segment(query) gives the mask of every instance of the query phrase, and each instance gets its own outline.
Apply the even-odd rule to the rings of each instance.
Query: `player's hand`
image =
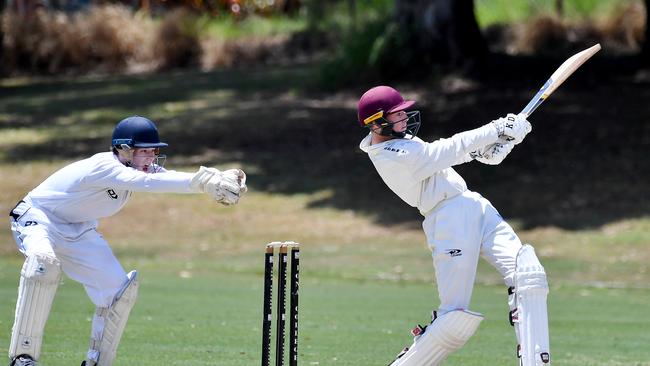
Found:
[[[246,175],[244,171],[240,169],[230,169],[223,172],[224,175],[229,174],[230,174],[234,175],[237,179],[240,189],[240,196],[246,193],[247,192],[246,179]]]
[[[521,143],[527,134],[532,131],[532,125],[527,121],[523,115],[517,115],[510,113],[505,117],[502,117],[492,122],[495,126],[498,132],[499,138],[503,139],[512,143],[515,145]]]
[[[226,175],[224,171],[220,176],[214,175],[206,184],[206,193],[210,194],[217,202],[227,206],[237,204],[240,198],[241,189],[240,187],[239,178],[235,175],[230,173]]]
[[[222,172],[219,180],[215,179],[214,184],[215,184],[214,188],[209,188],[214,194],[213,196],[216,201],[226,206],[237,204],[240,198],[247,192],[246,179],[246,174],[240,169],[229,169],[229,170]],[[211,182],[208,182],[208,187],[210,187]]]
[[[194,176],[190,183],[190,187],[194,190],[199,192],[203,192],[209,195],[218,202],[225,205],[234,205],[238,202],[242,194],[247,191],[246,182],[246,175],[241,169],[232,169],[222,172],[215,168],[210,168],[202,166]]]
[[[215,168],[209,168],[202,165],[194,175],[190,183],[190,187],[193,191],[207,193],[206,189],[206,185],[209,180],[215,176],[221,176],[222,172]]]
[[[491,165],[497,165],[501,163],[512,150],[514,147],[514,143],[499,139],[499,142],[494,143],[470,153],[470,156],[476,160],[484,164]]]

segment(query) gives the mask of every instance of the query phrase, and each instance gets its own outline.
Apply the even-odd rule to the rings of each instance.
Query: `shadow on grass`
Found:
[[[333,93],[318,92],[311,84],[311,69],[262,68],[210,72],[177,72],[169,74],[80,80],[52,80],[5,87],[0,91],[0,130],[54,127],[45,142],[10,145],[4,156],[6,162],[82,158],[104,149],[110,140],[110,132],[117,121],[126,115],[143,114],[157,120],[163,140],[171,144],[167,151],[174,165],[209,165],[239,162],[250,168],[249,183],[254,190],[285,194],[331,190],[331,196],[311,203],[312,207],[331,207],[371,214],[382,224],[408,223],[418,226],[421,218],[416,210],[401,202],[381,181],[367,157],[357,149],[363,133],[355,123],[355,101],[366,87]],[[608,221],[650,215],[650,195],[647,187],[650,165],[644,157],[650,144],[650,107],[642,102],[650,100],[650,90],[646,84],[622,80],[598,80],[585,76],[565,84],[531,119],[535,130],[499,167],[490,167],[474,162],[457,167],[470,187],[490,199],[505,217],[516,219],[528,227],[553,225],[573,229],[597,226]],[[432,140],[481,125],[508,112],[518,112],[544,80],[540,71],[539,85],[513,77],[496,80],[488,86],[477,86],[461,92],[447,92],[434,87],[422,89],[423,85],[399,85],[406,95],[417,90],[424,123],[419,136]]]

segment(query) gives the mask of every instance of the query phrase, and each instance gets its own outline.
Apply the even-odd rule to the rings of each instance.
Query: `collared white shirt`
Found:
[[[190,182],[195,174],[163,170],[156,173],[145,173],[122,164],[112,152],[97,153],[89,158],[72,163],[55,172],[27,195],[25,199],[27,203],[40,209],[49,217],[52,222],[66,224],[85,223],[95,227],[97,219],[114,215],[126,204],[133,191],[181,193],[195,193],[190,187]]]
[[[490,123],[476,129],[456,134],[450,138],[442,139],[429,143],[424,141],[417,137],[412,139],[406,138],[389,140],[375,145],[371,145],[371,133],[360,142],[360,149],[367,153],[377,171],[389,188],[410,206],[415,207],[424,215],[445,199],[453,197],[467,190],[467,186],[463,178],[451,167],[472,160],[468,153],[497,141],[499,136],[496,127]]]

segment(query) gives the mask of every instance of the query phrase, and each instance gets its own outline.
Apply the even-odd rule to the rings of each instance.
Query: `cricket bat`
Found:
[[[563,63],[559,67],[550,77],[520,113],[526,118],[532,114],[542,103],[549,96],[572,74],[585,62],[601,49],[600,43],[595,45],[578,53],[577,53],[569,58]]]

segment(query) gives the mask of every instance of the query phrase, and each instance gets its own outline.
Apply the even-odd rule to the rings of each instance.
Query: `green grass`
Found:
[[[539,15],[546,14],[556,14],[555,1],[548,1],[536,0],[532,1],[520,0],[475,0],[475,13],[480,26],[485,27],[492,24],[499,23],[518,23]],[[564,0],[564,18],[573,19],[597,18],[604,15],[610,14],[613,9],[627,3],[634,2],[638,2],[638,0],[588,0],[568,1]]]
[[[126,260],[127,268],[136,267],[140,270],[141,286],[140,294],[121,344],[116,365],[138,364],[143,365],[250,365],[259,362],[261,335],[262,271],[232,273],[220,270],[211,262],[193,262],[191,278],[177,271],[178,263]],[[300,334],[299,342],[300,362],[305,365],[382,365],[388,363],[400,349],[410,343],[409,330],[415,323],[425,323],[436,302],[434,289],[430,284],[383,281],[347,281],[339,279],[322,279],[311,270],[319,256],[306,249],[301,261]],[[553,356],[557,364],[581,366],[595,365],[648,365],[650,335],[645,331],[650,324],[643,306],[650,301],[650,292],[645,290],[603,289],[563,286],[552,289],[549,304]],[[42,360],[44,365],[67,365],[77,363],[84,355],[92,308],[79,285],[66,279],[59,290],[47,328]],[[462,350],[450,357],[449,365],[512,364],[514,334],[508,323],[504,291],[501,286],[480,285],[475,288],[473,308],[487,316],[478,332]],[[4,258],[0,262],[0,290],[2,294],[0,326],[5,329],[0,335],[1,352],[6,351],[15,298],[16,276],[21,263],[17,260]],[[261,263],[262,251],[253,257]]]
[[[259,362],[263,244],[274,240],[294,240],[302,243],[300,356],[302,365],[385,365],[410,341],[409,330],[416,323],[423,323],[437,304],[431,262],[417,214],[396,199],[381,184],[364,156],[354,151],[361,135],[353,121],[356,90],[327,94],[309,89],[309,69],[248,69],[208,73],[190,72],[131,77],[23,80],[2,80],[0,107],[0,174],[4,186],[0,193],[0,212],[6,212],[30,189],[67,162],[106,149],[109,134],[116,121],[130,113],[146,114],[159,122],[162,138],[170,143],[168,167],[192,172],[200,164],[222,167],[241,166],[248,172],[250,191],[237,207],[225,208],[210,202],[206,196],[136,194],[120,215],[101,221],[100,229],[126,268],[138,268],[142,283],[140,297],[127,328],[116,365],[250,365]],[[547,171],[534,154],[521,149],[499,168],[486,171],[474,164],[463,172],[472,186],[484,187],[524,240],[534,244],[548,273],[551,290],[549,301],[553,355],[557,365],[649,366],[647,305],[650,300],[650,218],[643,205],[643,189],[627,184],[624,189],[639,193],[630,204],[624,195],[617,196],[616,207],[601,199],[604,190],[588,198],[599,206],[572,206],[549,175],[540,183],[517,179]],[[449,359],[448,365],[513,364],[514,333],[507,323],[506,294],[495,271],[481,260],[471,309],[486,314],[486,319],[468,345]],[[66,278],[58,293],[46,333],[42,364],[52,366],[78,364],[86,351],[92,307],[80,286]],[[0,227],[0,352],[7,351],[21,263],[7,225]],[[436,112],[441,119],[460,123],[454,109],[470,110],[460,96],[436,95],[442,102]],[[490,97],[487,102],[529,98],[530,88],[504,90],[506,96],[488,93],[471,100],[472,108],[481,109],[475,100]],[[571,97],[553,100],[558,109],[571,107]],[[440,122],[432,135],[440,135],[450,126]],[[543,140],[538,131],[522,149]],[[575,98],[587,98],[587,94],[574,90]],[[547,218],[565,210],[565,216]],[[573,225],[561,225],[568,217]],[[560,118],[569,121],[577,115]]]
[[[265,37],[282,34],[287,34],[302,31],[306,29],[308,25],[305,17],[288,17],[274,16],[270,17],[252,16],[246,18],[242,20],[238,20],[230,16],[216,18],[204,16],[199,19],[198,23],[201,30],[201,34],[207,33],[218,37],[222,39],[235,39],[243,37]]]

